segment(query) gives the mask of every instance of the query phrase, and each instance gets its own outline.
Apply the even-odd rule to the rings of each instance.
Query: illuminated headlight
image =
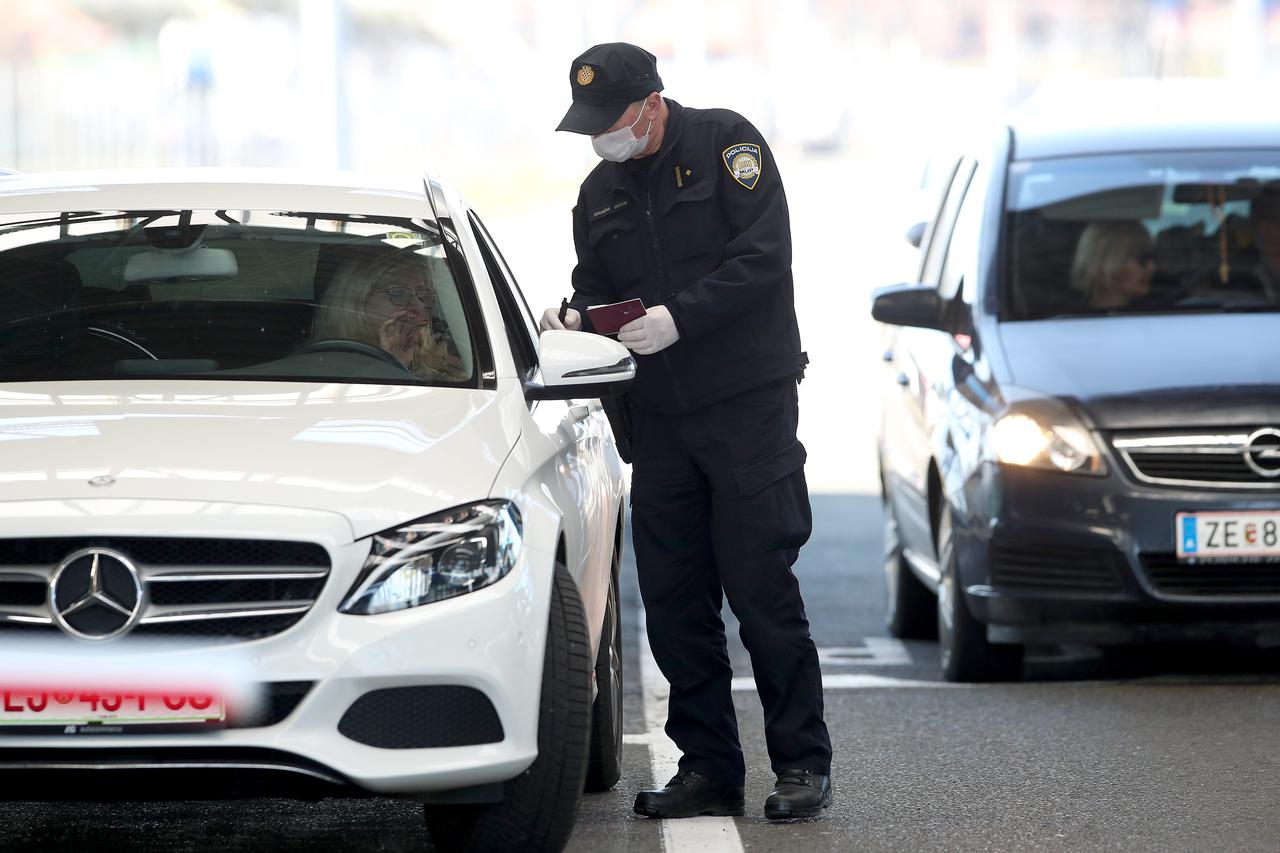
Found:
[[[996,457],[1006,464],[1066,472],[1099,475],[1106,474],[1106,467],[1100,451],[1087,430],[1063,407],[1061,411],[1034,415],[1017,412],[1007,414],[997,419],[992,432],[992,444]]]
[[[507,501],[487,501],[442,512],[373,536],[371,550],[359,579],[339,608],[343,613],[371,615],[409,608],[462,595],[491,585],[509,573],[517,561],[522,541],[521,517],[515,505]]]

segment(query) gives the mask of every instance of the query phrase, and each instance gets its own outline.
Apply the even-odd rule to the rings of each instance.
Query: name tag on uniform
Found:
[[[611,204],[589,212],[589,221],[594,221],[623,209],[630,205],[631,201],[629,198],[624,198]]]

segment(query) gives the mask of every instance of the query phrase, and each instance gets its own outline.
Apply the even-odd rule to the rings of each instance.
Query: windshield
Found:
[[[253,210],[162,210],[65,213],[0,217],[0,381],[177,377],[395,383],[476,387],[474,300],[459,286],[435,223],[404,218]]]
[[[1228,151],[1216,152],[1143,153],[1016,162],[1011,167],[1007,201],[1007,263],[1002,314],[1011,319],[1134,313],[1257,311],[1280,311],[1280,151]]]

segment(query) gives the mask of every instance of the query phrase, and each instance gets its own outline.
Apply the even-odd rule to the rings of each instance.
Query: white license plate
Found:
[[[220,697],[188,693],[167,693],[136,691],[108,692],[93,690],[78,690],[27,688],[0,688],[0,725],[56,725],[125,724],[212,723],[225,719],[225,703]]]
[[[1209,558],[1228,557],[1235,558],[1280,556],[1280,511],[1260,511],[1177,513],[1175,520],[1175,537],[1178,558]]]

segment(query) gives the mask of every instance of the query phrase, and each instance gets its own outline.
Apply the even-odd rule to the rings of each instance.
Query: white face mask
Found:
[[[643,150],[649,143],[649,130],[652,123],[652,118],[644,134],[639,137],[633,135],[632,130],[643,116],[646,107],[642,107],[633,124],[592,138],[593,148],[600,157],[611,162],[623,162],[632,158]]]

